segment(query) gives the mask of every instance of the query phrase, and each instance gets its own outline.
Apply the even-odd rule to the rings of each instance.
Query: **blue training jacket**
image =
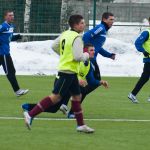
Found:
[[[107,25],[105,24],[107,23],[101,22],[102,23],[98,25],[94,28],[86,32],[83,36],[84,45],[85,44],[86,44],[90,43],[94,45],[95,49],[95,55],[94,60],[96,60],[96,58],[98,54],[98,53],[105,57],[111,58],[112,54],[113,53],[110,53],[103,48],[104,43],[106,40],[106,36],[107,32],[109,29]]]
[[[16,40],[15,37],[14,35],[13,37],[14,25],[10,24],[9,25],[6,21],[4,22],[0,25],[0,55],[9,55],[10,53],[10,48],[9,44],[11,41],[15,41]]]
[[[143,53],[145,50],[143,47],[144,42],[148,40],[149,36],[149,32],[147,31],[143,31],[140,36],[136,39],[135,44],[135,46],[138,51]],[[145,63],[146,62],[150,62],[150,58],[143,58],[143,62]]]
[[[93,64],[92,63],[91,61],[90,63],[90,69],[86,77],[86,79],[89,85],[94,86],[100,86],[100,81],[95,78],[94,75],[95,68]]]

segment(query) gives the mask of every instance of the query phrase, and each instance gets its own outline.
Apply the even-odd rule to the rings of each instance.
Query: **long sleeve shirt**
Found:
[[[149,32],[147,31],[143,31],[140,36],[136,39],[135,44],[135,46],[138,51],[143,53],[144,51],[145,53],[145,50],[143,46],[143,45],[149,38]],[[146,62],[150,62],[150,58],[143,58],[143,62],[145,63]]]
[[[87,60],[89,58],[89,54],[87,53],[83,53],[83,43],[81,37],[77,37],[74,41],[72,47],[74,48],[72,48],[74,60],[79,61],[83,61],[83,62]],[[61,35],[57,38],[56,38],[52,45],[52,48],[58,55],[60,51],[60,41]]]
[[[85,44],[86,44],[90,43],[94,45],[95,49],[95,55],[94,60],[96,60],[97,55],[100,54],[105,57],[111,58],[112,54],[113,53],[110,53],[106,50],[103,48],[103,46],[106,40],[106,35],[109,28],[108,27],[104,22],[100,22],[102,23],[98,25],[94,28],[86,32],[83,36],[84,45]]]
[[[0,26],[0,55],[9,55],[10,51],[10,47],[9,44],[11,41],[13,36],[14,26],[11,24],[6,23],[8,22],[3,22]]]
[[[100,86],[100,80],[97,80],[94,76],[95,67],[94,66],[91,61],[90,63],[90,69],[87,75],[86,76],[87,83],[92,86]]]

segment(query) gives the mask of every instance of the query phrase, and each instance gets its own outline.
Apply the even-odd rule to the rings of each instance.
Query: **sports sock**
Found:
[[[48,108],[53,105],[53,103],[50,97],[46,97],[40,101],[29,113],[30,117],[34,117],[44,111]]]
[[[78,101],[72,100],[72,109],[75,115],[76,121],[77,121],[77,125],[80,126],[84,125],[83,115],[81,106],[80,101]]]

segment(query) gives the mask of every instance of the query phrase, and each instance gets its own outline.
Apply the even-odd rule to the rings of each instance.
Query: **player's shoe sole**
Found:
[[[23,113],[24,117],[25,124],[28,130],[31,130],[31,126],[32,122],[33,119],[29,116],[28,112],[25,112]]]
[[[95,130],[91,128],[86,125],[82,125],[82,126],[77,127],[77,132],[90,133],[88,134],[93,133],[95,132]]]

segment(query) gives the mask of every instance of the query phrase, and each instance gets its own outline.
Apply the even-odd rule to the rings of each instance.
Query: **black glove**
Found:
[[[20,34],[16,34],[18,35],[15,35],[15,37],[17,40],[22,39],[22,36]]]
[[[111,54],[111,59],[115,60],[115,58],[116,54],[114,53]]]
[[[149,57],[150,54],[146,51],[143,52],[143,53],[145,57]]]

